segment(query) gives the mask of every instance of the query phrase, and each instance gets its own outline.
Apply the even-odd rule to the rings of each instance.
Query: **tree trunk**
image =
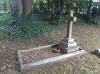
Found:
[[[26,15],[28,15],[31,11],[32,5],[32,1],[30,0],[23,0],[23,10]]]
[[[17,18],[19,16],[23,13],[23,9],[22,0],[10,0],[10,6],[11,10],[10,8],[11,14],[12,17],[16,17]]]
[[[18,15],[18,0],[10,0],[10,8],[11,16],[13,17],[17,17]]]
[[[11,16],[13,17],[17,17],[16,18],[22,14],[25,13],[27,16],[30,12],[32,7],[32,3],[31,0],[10,0]]]
[[[18,0],[18,4],[19,16],[22,14],[23,14],[23,9],[22,0]]]

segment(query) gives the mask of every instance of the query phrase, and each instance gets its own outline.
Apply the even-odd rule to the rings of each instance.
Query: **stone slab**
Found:
[[[67,52],[70,53],[76,51],[80,50],[79,49],[79,46],[75,46],[77,47],[66,48]]]
[[[68,43],[64,41],[63,41],[59,44],[61,45],[68,48],[70,47],[74,47],[78,45],[77,44],[76,42],[70,42]]]
[[[41,46],[33,48],[26,50],[20,50],[17,52],[20,52],[31,51],[40,49],[47,48],[57,45],[58,44],[53,44],[49,45]]]
[[[79,50],[79,46],[74,46],[67,48],[62,45],[59,45],[59,49],[60,48],[62,53],[66,54],[67,53],[73,52]]]
[[[37,66],[43,65],[56,62],[61,60],[65,60],[63,59],[67,60],[67,58],[75,57],[76,56],[81,55],[85,53],[87,52],[85,50],[81,50],[70,53],[66,54],[62,54],[62,55],[50,58],[49,58],[42,60],[34,62],[29,63],[27,64],[23,64],[23,61],[21,56],[21,52],[33,51],[31,50],[33,49],[30,50],[18,51],[18,61],[20,66],[20,70],[23,71],[24,70],[28,70]],[[50,45],[46,45],[49,46],[48,48],[53,46]],[[33,50],[34,52],[34,47]],[[45,47],[46,47],[46,46],[45,45]],[[40,47],[39,46],[39,48],[40,48]],[[42,46],[42,48],[43,48],[43,47]]]
[[[61,41],[69,42],[74,42],[74,38],[70,39],[69,38],[65,38],[60,41],[63,42]]]

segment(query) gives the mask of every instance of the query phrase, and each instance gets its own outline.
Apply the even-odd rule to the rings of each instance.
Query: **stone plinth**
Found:
[[[73,40],[75,39],[70,39],[66,38],[62,40],[58,45],[61,50],[62,53],[68,53],[73,52],[79,50],[79,46],[77,46],[77,43]]]
[[[72,37],[72,32],[73,22],[77,21],[76,20],[76,17],[72,16],[74,15],[74,11],[73,10],[69,10],[68,16],[68,20],[67,31],[67,36],[62,40],[61,41],[58,45],[58,46],[60,49],[62,53],[68,53],[73,52],[79,50],[79,46],[78,48],[77,44]]]

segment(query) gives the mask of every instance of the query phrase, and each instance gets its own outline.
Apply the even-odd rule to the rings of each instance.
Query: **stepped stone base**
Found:
[[[65,38],[62,40],[61,41],[58,45],[58,46],[61,50],[61,52],[65,54],[68,53],[73,52],[79,50],[79,46],[77,46],[77,43],[73,40],[75,39],[71,39]]]

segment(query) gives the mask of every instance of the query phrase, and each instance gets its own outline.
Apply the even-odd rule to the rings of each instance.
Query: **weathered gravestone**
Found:
[[[66,37],[59,43],[58,44],[53,44],[44,46],[41,46],[27,50],[22,50],[18,51],[18,59],[20,67],[20,69],[21,71],[26,70],[33,68],[37,66],[43,65],[56,62],[62,60],[73,57],[81,55],[87,52],[84,50],[79,50],[79,46],[78,48],[77,44],[72,37],[72,29],[73,21],[76,21],[76,17],[73,17],[73,10],[70,10],[69,15],[68,27],[67,31],[68,29],[67,33],[68,32]],[[53,46],[56,46],[57,45],[57,49],[59,47],[62,53],[55,53],[51,51],[56,48]],[[63,53],[67,53],[69,54],[61,54]],[[70,51],[72,53],[69,53]],[[38,53],[36,52],[39,51]]]
[[[72,30],[73,22],[77,21],[76,20],[76,17],[73,16],[74,12],[73,14],[73,10],[69,10],[68,19],[67,33],[67,35],[59,44],[59,48],[60,48],[62,53],[69,53],[80,49],[79,48],[77,45],[77,44],[72,37]]]

